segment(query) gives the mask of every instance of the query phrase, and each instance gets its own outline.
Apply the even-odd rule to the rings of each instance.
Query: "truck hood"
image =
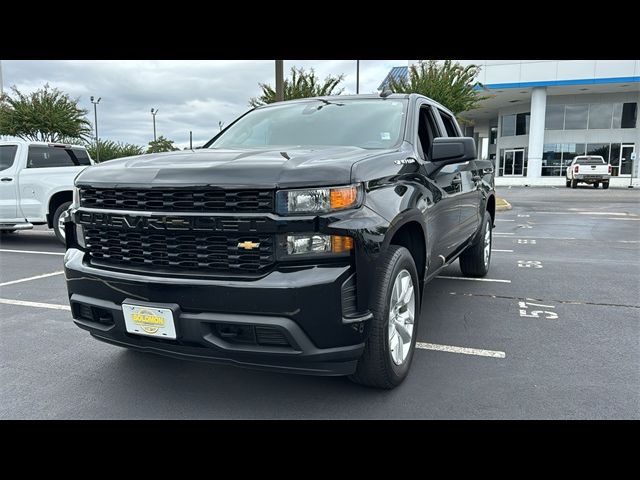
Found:
[[[87,169],[78,176],[75,183],[106,186],[127,185],[165,185],[170,186],[191,185],[208,185],[234,187],[273,188],[319,185],[330,185],[347,184],[351,182],[351,168],[354,163],[367,158],[389,153],[393,150],[369,150],[356,147],[319,146],[315,147],[282,147],[274,149],[203,149],[144,155],[108,161]]]

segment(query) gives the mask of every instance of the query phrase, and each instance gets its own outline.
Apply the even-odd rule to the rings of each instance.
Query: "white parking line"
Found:
[[[515,222],[515,220],[513,219],[497,219],[494,221],[499,222]]]
[[[66,305],[53,304],[36,302],[25,301],[8,299],[0,298],[0,304],[6,304],[13,305],[26,306],[40,308],[44,308],[60,310],[65,310],[70,311],[70,306]]]
[[[500,252],[509,253],[513,253],[513,250],[507,249],[492,249],[492,252]]]
[[[54,272],[40,275],[21,279],[11,281],[2,283],[0,283],[0,286],[5,286],[20,283],[47,277],[63,274],[65,272],[63,271],[56,271],[58,272]]]
[[[499,358],[505,358],[505,352],[499,351],[461,347],[420,342],[416,342],[416,348],[430,350],[442,351],[447,352],[490,357]]]
[[[435,278],[444,279],[458,280],[473,281],[487,282],[506,283],[511,283],[511,280],[498,279],[478,278],[463,277],[445,276],[438,276]]]
[[[58,255],[63,256],[66,254],[63,252],[54,252],[36,251],[22,250],[4,249],[0,249],[0,252],[17,253],[37,254],[50,255]]]
[[[546,214],[569,215],[573,215],[577,214],[582,215],[597,215],[620,216],[627,216],[636,217],[639,215],[635,214],[616,212],[606,212],[584,211],[578,211],[560,212],[554,211],[556,212],[546,211],[537,211],[533,213],[540,214]]]
[[[514,235],[514,233],[500,232],[494,232],[493,235]]]

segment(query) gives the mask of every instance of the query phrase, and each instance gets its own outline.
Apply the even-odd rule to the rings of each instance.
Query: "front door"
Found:
[[[523,176],[524,170],[524,149],[513,149],[511,150],[505,150],[503,158],[503,176]]]
[[[631,159],[631,155],[635,150],[635,144],[625,144],[627,145],[622,145],[620,153],[620,176],[630,176],[632,172],[633,161]]]
[[[16,220],[17,214],[17,188],[18,180],[16,172],[18,167],[15,162],[18,145],[0,145],[0,222],[10,222]]]

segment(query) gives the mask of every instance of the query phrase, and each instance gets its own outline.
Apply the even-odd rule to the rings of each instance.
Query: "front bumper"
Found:
[[[353,280],[354,268],[348,265],[326,265],[274,271],[257,280],[212,280],[156,277],[104,270],[93,267],[86,262],[82,251],[70,248],[65,257],[65,273],[74,322],[100,340],[125,347],[181,358],[300,373],[323,375],[344,375],[353,373],[364,346],[370,314],[359,319],[345,319],[342,314],[343,286]],[[174,304],[178,307],[175,318],[178,340],[159,339],[130,334],[126,330],[121,305],[125,300],[129,303]],[[220,334],[219,324],[265,328],[285,339],[288,345],[272,345],[239,343]]]

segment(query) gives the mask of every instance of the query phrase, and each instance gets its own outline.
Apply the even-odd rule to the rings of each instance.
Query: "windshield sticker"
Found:
[[[391,138],[390,132],[381,132],[380,134],[381,140],[390,140]]]

